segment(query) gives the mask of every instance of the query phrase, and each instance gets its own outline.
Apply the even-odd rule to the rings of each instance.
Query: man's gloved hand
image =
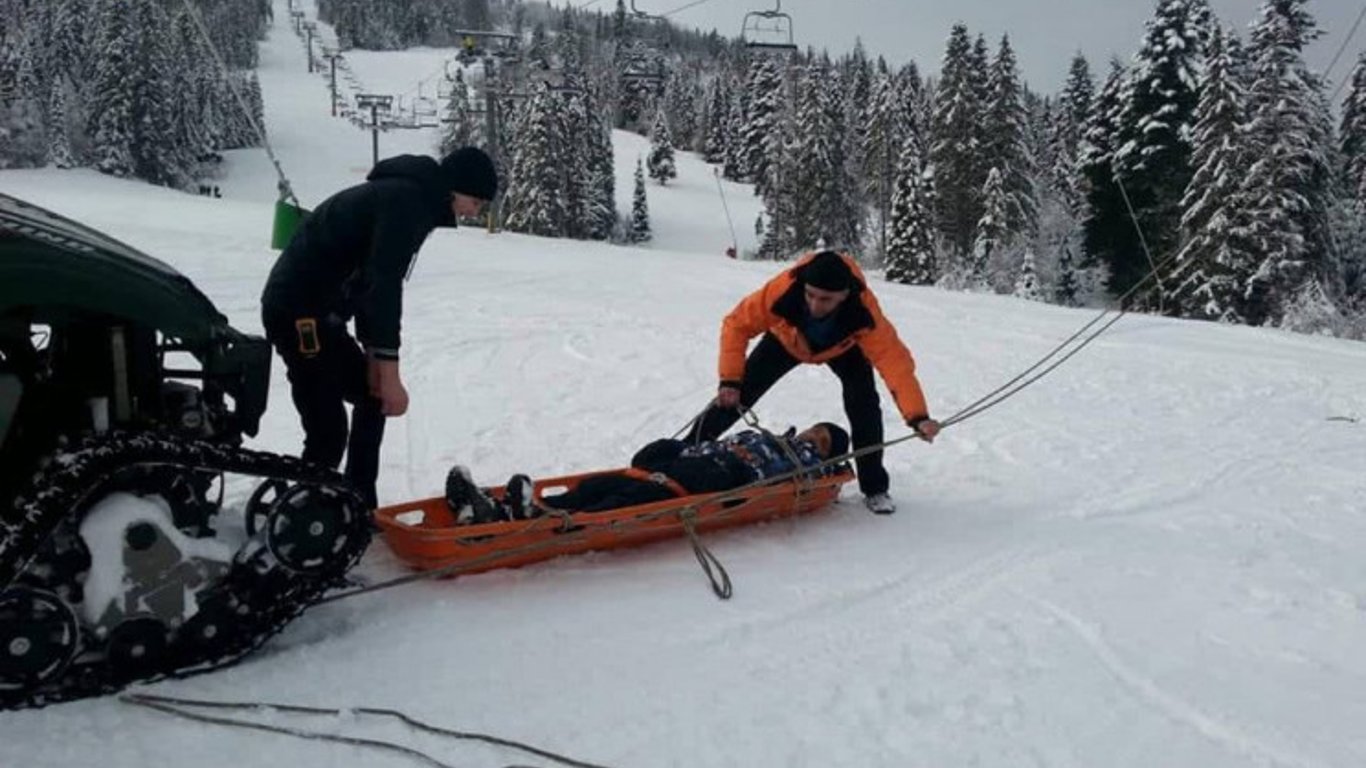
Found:
[[[907,425],[913,429],[919,437],[927,442],[932,443],[940,431],[941,427],[939,423],[933,419],[926,417],[922,417],[914,419],[908,420]]]

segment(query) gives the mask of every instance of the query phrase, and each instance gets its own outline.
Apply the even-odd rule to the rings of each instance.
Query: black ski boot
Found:
[[[479,488],[473,481],[468,469],[462,465],[457,465],[448,472],[445,489],[445,499],[456,519],[457,524],[479,524],[507,520],[507,516],[497,503]]]
[[[510,517],[517,520],[524,520],[540,516],[541,510],[534,505],[534,487],[530,478],[523,474],[515,474],[509,479],[505,488],[504,504]]]

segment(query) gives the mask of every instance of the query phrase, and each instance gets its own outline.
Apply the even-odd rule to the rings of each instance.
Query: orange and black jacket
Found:
[[[749,340],[764,333],[773,335],[793,357],[802,363],[823,364],[857,346],[879,373],[889,388],[904,419],[910,424],[928,417],[928,410],[922,390],[915,374],[915,362],[910,352],[882,312],[859,267],[849,255],[841,255],[855,276],[855,283],[848,297],[835,312],[838,341],[816,351],[801,331],[807,319],[802,272],[813,256],[809,254],[793,267],[785,271],[745,298],[724,318],[721,331],[719,373],[722,384],[741,386]]]

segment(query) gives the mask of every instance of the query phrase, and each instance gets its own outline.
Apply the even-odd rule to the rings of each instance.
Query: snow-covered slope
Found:
[[[887,456],[901,512],[885,519],[865,513],[854,494],[818,515],[708,538],[737,584],[733,601],[717,602],[683,542],[399,589],[313,609],[247,662],[216,674],[153,686],[154,693],[228,700],[255,699],[333,706],[389,706],[463,730],[487,731],[611,766],[1352,766],[1366,764],[1366,558],[1366,423],[1366,391],[1366,345],[1141,316],[1128,318],[1047,380],[927,446],[914,441]],[[708,167],[684,155],[679,185],[650,191],[657,241],[647,250],[474,231],[436,232],[425,247],[406,295],[404,367],[414,410],[389,426],[380,495],[388,501],[434,494],[451,463],[467,463],[481,480],[618,465],[642,442],[676,431],[712,392],[719,317],[775,267],[720,256],[728,237]],[[231,155],[220,201],[74,171],[0,172],[0,188],[97,226],[185,270],[240,328],[258,330],[257,296],[274,254],[265,247],[275,181],[262,152]],[[176,721],[107,699],[0,715],[0,766],[415,766],[410,758]],[[1090,318],[1089,312],[887,284],[875,277],[874,290],[916,354],[934,413],[944,417],[1016,374]],[[370,137],[329,116],[323,80],[305,73],[301,45],[280,22],[264,48],[262,77],[274,146],[306,205],[364,176]],[[497,749],[441,742],[355,717],[311,721],[273,712],[257,719],[404,742],[454,765],[549,764]],[[770,427],[842,418],[834,376],[810,366],[793,371],[759,406]],[[259,448],[297,451],[300,435],[279,365]],[[360,569],[374,579],[403,573],[379,542]],[[418,131],[382,136],[382,153],[431,149]],[[369,88],[391,90],[378,55],[360,65]],[[633,166],[640,139],[621,136],[618,163]],[[408,60],[394,70],[413,82],[427,71]],[[738,187],[729,201],[746,205],[749,222],[758,206]],[[889,435],[904,433],[888,408]]]

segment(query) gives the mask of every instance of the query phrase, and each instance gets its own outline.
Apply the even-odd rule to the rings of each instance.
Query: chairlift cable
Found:
[[[1345,37],[1324,73],[1324,79],[1328,78],[1345,50],[1350,43],[1362,22],[1366,17],[1366,2],[1364,2],[1361,10],[1352,26]]]
[[[1362,9],[1333,58],[1323,76],[1323,80],[1326,81],[1343,53],[1350,43],[1366,15],[1366,2],[1363,2]],[[1351,79],[1350,75],[1343,78],[1328,101],[1330,105],[1335,102],[1343,89]]]
[[[666,12],[660,15],[660,18],[664,18],[711,1],[712,0],[693,0],[693,1]]]
[[[274,153],[263,127],[257,121],[240,90],[224,60],[214,43],[203,19],[190,0],[182,0],[182,5],[186,10],[220,70],[243,114],[253,129],[272,163],[279,177],[278,188],[282,199],[288,199],[298,208],[299,203],[277,157]]]

